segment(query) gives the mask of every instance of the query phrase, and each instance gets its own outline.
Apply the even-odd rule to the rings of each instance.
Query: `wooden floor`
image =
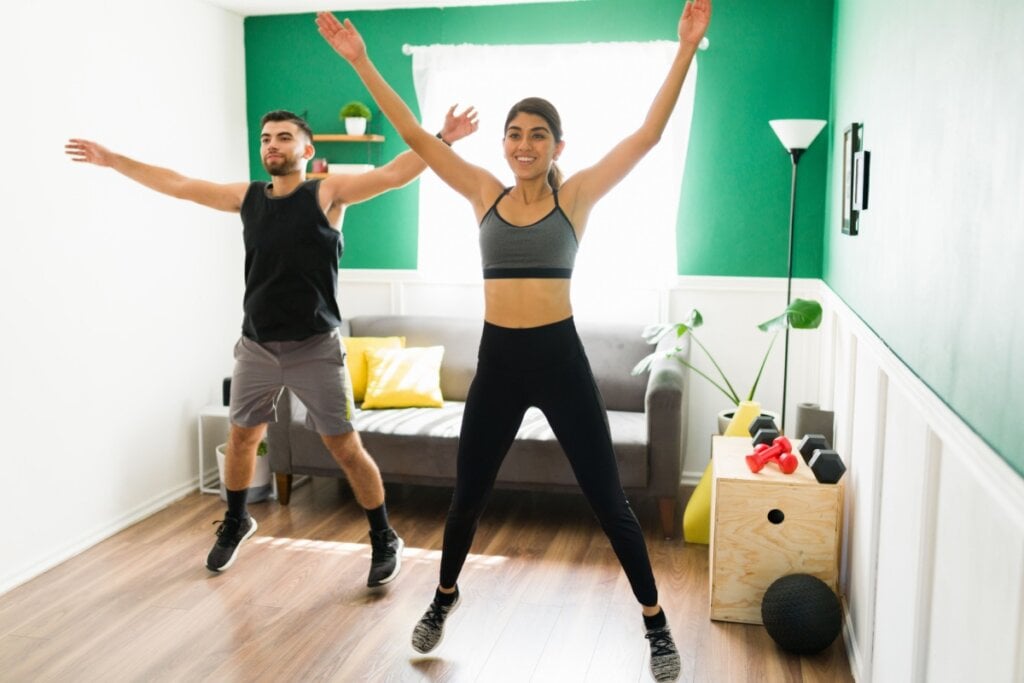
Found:
[[[193,494],[0,598],[0,681],[516,681],[606,681],[616,683],[650,680],[640,611],[604,536],[579,496],[499,492],[492,498],[460,582],[464,602],[449,620],[443,643],[431,656],[418,656],[409,645],[411,629],[430,601],[437,578],[443,521],[451,491],[400,486],[388,490],[392,522],[406,541],[402,574],[390,586],[372,591],[365,587],[370,555],[365,517],[347,492],[333,480],[316,479],[296,489],[288,508],[271,501],[250,506],[260,529],[243,547],[233,568],[218,576],[203,567],[223,505],[217,496]],[[682,656],[682,681],[852,681],[841,640],[816,657],[797,657],[780,651],[762,627],[709,621],[708,617],[707,547],[659,538],[656,509],[642,504],[636,509],[647,535],[662,602]]]

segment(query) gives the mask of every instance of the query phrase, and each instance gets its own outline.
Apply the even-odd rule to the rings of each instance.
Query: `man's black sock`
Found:
[[[248,488],[236,491],[226,489],[226,493],[228,508],[227,515],[237,519],[242,520],[248,517],[247,506],[247,498]]]
[[[385,504],[373,509],[369,509],[365,510],[370,525],[371,531],[384,531],[390,528],[388,517]]]

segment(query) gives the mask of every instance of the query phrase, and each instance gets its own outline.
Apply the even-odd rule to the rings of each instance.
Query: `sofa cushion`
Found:
[[[440,385],[442,393],[446,400],[462,401],[466,398],[469,386],[475,374],[477,361],[477,352],[484,322],[479,319],[424,316],[378,316],[366,315],[352,317],[346,321],[352,336],[401,336],[406,338],[406,347],[445,346],[445,356],[440,375]]]
[[[369,409],[420,407],[440,407],[443,402],[440,386],[440,372],[444,351],[444,346],[410,347],[402,349],[389,348],[371,349],[366,352],[367,370],[367,386],[362,408]]]
[[[363,401],[367,383],[367,368],[365,354],[367,350],[381,348],[402,348],[405,344],[405,338],[392,336],[390,337],[343,337],[342,340],[346,353],[345,361],[349,374],[354,401],[359,402]]]

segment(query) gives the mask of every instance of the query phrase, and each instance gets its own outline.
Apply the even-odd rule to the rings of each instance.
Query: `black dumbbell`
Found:
[[[835,484],[840,480],[845,472],[845,467],[838,453],[830,447],[826,438],[819,434],[807,434],[801,442],[798,449],[805,461],[811,469],[817,481],[821,483]]]
[[[822,449],[829,449],[830,446],[825,436],[820,434],[806,434],[800,442],[798,449],[805,462],[809,462],[815,450]]]
[[[772,444],[781,434],[770,416],[762,414],[756,417],[749,426],[748,431],[753,439],[753,445],[756,446],[760,444]]]

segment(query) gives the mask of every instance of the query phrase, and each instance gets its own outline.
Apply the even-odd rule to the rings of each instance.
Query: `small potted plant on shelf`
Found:
[[[693,342],[702,351],[713,368],[717,378],[692,364],[685,356],[685,349],[678,345],[666,350],[655,351],[643,359],[633,368],[632,375],[648,372],[654,360],[665,357],[674,359],[708,381],[729,400],[733,407],[719,412],[719,428],[722,432],[736,409],[744,402],[752,402],[768,358],[779,333],[787,328],[798,329],[815,329],[820,325],[822,317],[821,304],[814,300],[794,299],[782,314],[758,325],[758,329],[772,334],[752,385],[744,397],[738,393],[710,352],[692,331],[703,324],[702,314],[696,309],[691,310],[684,322],[648,326],[643,332],[644,338],[651,344],[657,344],[665,337],[674,332],[678,339],[688,334]]]
[[[365,135],[367,124],[372,118],[372,113],[368,106],[362,102],[358,101],[350,101],[341,108],[339,115],[340,120],[344,121],[347,135]]]

